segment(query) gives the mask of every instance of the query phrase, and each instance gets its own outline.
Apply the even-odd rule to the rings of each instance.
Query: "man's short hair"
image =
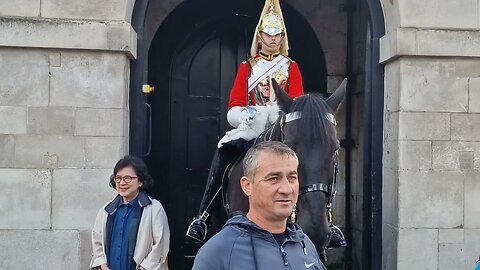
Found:
[[[284,155],[294,157],[298,162],[298,158],[295,152],[285,144],[281,142],[277,141],[266,141],[252,146],[247,152],[243,160],[243,171],[245,176],[251,181],[254,179],[257,170],[259,166],[258,161],[258,157],[260,153],[265,151],[276,154],[282,156]]]
[[[132,167],[140,182],[144,184],[138,189],[143,190],[147,190],[152,187],[153,187],[154,181],[152,177],[148,171],[147,167],[143,160],[135,156],[131,155],[126,155],[121,159],[117,162],[114,168],[113,173],[110,178],[110,186],[116,190],[116,184],[114,180],[117,173],[121,170],[128,167]]]

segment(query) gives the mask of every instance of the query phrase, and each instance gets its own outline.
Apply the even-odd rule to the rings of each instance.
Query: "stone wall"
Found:
[[[480,168],[479,164],[480,146],[480,119],[479,108],[480,100],[479,69],[480,65],[478,0],[465,1],[391,1],[385,4],[386,14],[398,14],[398,20],[393,20],[391,25],[387,16],[388,33],[381,39],[381,60],[385,65],[384,187],[383,210],[383,259],[384,269],[472,269],[480,254],[480,224],[479,220]]]
[[[0,92],[0,183],[3,187],[0,193],[0,249],[4,251],[0,256],[0,269],[87,269],[91,254],[90,233],[97,210],[116,193],[108,185],[109,176],[116,161],[128,151],[128,96],[130,68],[129,58],[136,55],[135,33],[129,24],[131,12],[127,17],[127,10],[131,10],[134,1],[73,1],[62,2],[43,0],[0,1],[0,4]]]

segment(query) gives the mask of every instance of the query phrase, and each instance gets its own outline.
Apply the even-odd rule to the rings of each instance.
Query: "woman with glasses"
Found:
[[[92,244],[93,254],[90,267],[94,269],[108,270],[161,270],[168,269],[167,256],[169,249],[169,243],[170,233],[166,214],[160,202],[149,197],[144,191],[153,185],[153,179],[148,172],[145,163],[139,158],[132,156],[124,156],[114,167],[113,174],[110,178],[110,186],[116,190],[118,195],[99,210],[92,232]]]

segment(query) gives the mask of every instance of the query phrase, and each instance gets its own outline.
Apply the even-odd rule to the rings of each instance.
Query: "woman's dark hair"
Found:
[[[114,179],[118,172],[118,171],[127,167],[132,167],[135,172],[137,176],[139,181],[144,184],[138,189],[143,190],[147,190],[153,186],[154,182],[153,178],[149,173],[146,165],[143,160],[135,156],[130,155],[126,155],[121,159],[117,162],[114,168],[112,176],[110,178],[110,186],[115,189],[116,185]]]

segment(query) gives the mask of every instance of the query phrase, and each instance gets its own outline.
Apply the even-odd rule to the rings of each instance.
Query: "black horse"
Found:
[[[292,100],[274,81],[273,83],[278,105],[282,112],[277,122],[258,137],[256,142],[267,140],[275,140],[282,141],[295,151],[299,160],[299,179],[300,185],[299,196],[295,216],[297,222],[311,239],[325,260],[324,252],[330,239],[332,230],[329,226],[331,222],[331,205],[335,192],[335,182],[338,169],[338,150],[340,146],[337,137],[336,123],[334,116],[345,95],[346,87],[346,78],[333,94],[327,100],[317,94],[307,94]],[[241,189],[239,180],[243,174],[241,159],[231,169],[224,190],[224,205],[228,213],[237,211],[248,212],[248,202],[247,198]]]
[[[326,100],[319,94],[309,94],[299,97],[294,100],[272,80],[272,84],[277,98],[277,103],[281,111],[276,122],[256,139],[255,143],[267,140],[273,140],[282,141],[295,151],[299,160],[299,179],[300,189],[296,210],[291,216],[303,229],[314,243],[324,262],[326,261],[325,248],[330,247],[346,246],[346,242],[339,228],[333,225],[332,220],[331,207],[335,192],[335,185],[338,168],[338,150],[340,146],[337,136],[336,123],[334,115],[345,96],[346,88],[346,78],[333,94]],[[202,242],[207,230],[205,223],[199,221],[205,221],[208,216],[209,209],[213,209],[209,233],[209,237],[216,233],[226,221],[226,216],[218,205],[220,201],[215,199],[219,193],[223,195],[223,205],[227,214],[239,211],[246,213],[248,209],[248,200],[240,186],[240,179],[243,175],[242,166],[242,158],[240,158],[223,173],[223,184],[213,196],[211,201],[205,200],[207,192],[213,192],[207,187],[201,205],[200,209],[205,209],[200,219],[194,219],[187,230],[187,235]],[[229,152],[230,160],[240,151],[232,149],[243,149],[252,143],[242,140],[238,140],[233,143],[222,146],[224,154]],[[213,160],[211,171],[215,169],[217,160]],[[219,157],[218,152],[214,157]]]

